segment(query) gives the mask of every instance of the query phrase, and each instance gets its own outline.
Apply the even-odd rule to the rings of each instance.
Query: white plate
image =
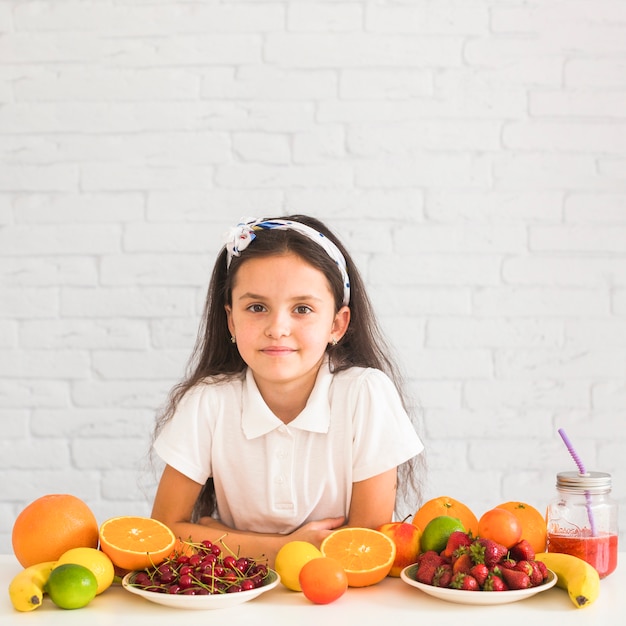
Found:
[[[408,584],[419,589],[429,595],[450,602],[463,604],[486,605],[493,605],[510,603],[525,599],[551,588],[557,583],[557,576],[549,570],[548,578],[543,584],[525,589],[493,592],[487,591],[470,591],[438,587],[418,582],[415,578],[418,565],[414,564],[405,568],[401,573],[401,579]]]
[[[123,588],[130,592],[146,599],[154,603],[175,608],[202,610],[226,608],[247,602],[272,589],[280,583],[280,577],[275,571],[270,569],[266,581],[261,587],[241,592],[194,596],[190,595],[173,595],[145,590],[131,585],[131,578],[138,572],[131,572],[125,575],[122,581]]]

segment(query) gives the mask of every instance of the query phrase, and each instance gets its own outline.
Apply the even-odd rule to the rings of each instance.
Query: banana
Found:
[[[597,570],[585,561],[575,556],[561,553],[545,553],[536,553],[535,559],[542,562],[557,575],[557,586],[567,590],[571,600],[577,608],[583,608],[589,606],[598,598],[600,591],[600,579]]]
[[[15,609],[19,611],[31,611],[41,606],[44,592],[44,587],[49,577],[52,570],[56,566],[56,561],[48,561],[27,567],[14,577],[9,586],[9,593],[11,601]]]

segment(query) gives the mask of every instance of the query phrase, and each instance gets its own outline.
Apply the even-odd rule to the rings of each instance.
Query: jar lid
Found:
[[[557,474],[557,488],[574,491],[587,491],[593,493],[602,493],[610,491],[611,487],[611,475],[603,472],[589,472],[583,474],[573,471],[562,472]]]

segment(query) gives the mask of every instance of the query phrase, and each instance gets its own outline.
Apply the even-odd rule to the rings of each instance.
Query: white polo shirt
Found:
[[[174,416],[164,427],[154,444],[155,450],[162,460],[197,483],[204,484],[210,476],[214,479],[219,517],[223,523],[236,529],[272,533],[289,533],[306,522],[328,517],[347,516],[351,500],[352,484],[389,470],[421,452],[424,447],[402,406],[399,396],[391,380],[379,370],[355,367],[335,374],[330,372],[328,364],[323,363],[306,407],[293,421],[286,425],[270,411],[259,392],[250,369],[239,378],[223,382],[207,381],[190,390],[181,401]]]

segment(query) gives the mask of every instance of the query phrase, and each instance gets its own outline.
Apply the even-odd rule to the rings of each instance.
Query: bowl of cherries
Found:
[[[159,604],[177,608],[206,610],[224,608],[240,604],[253,599],[277,586],[280,581],[279,575],[267,566],[267,560],[248,557],[240,557],[229,550],[221,540],[215,543],[204,541],[199,543],[185,542],[170,556],[160,563],[145,569],[129,572],[122,578],[122,585],[124,589],[149,601]]]

